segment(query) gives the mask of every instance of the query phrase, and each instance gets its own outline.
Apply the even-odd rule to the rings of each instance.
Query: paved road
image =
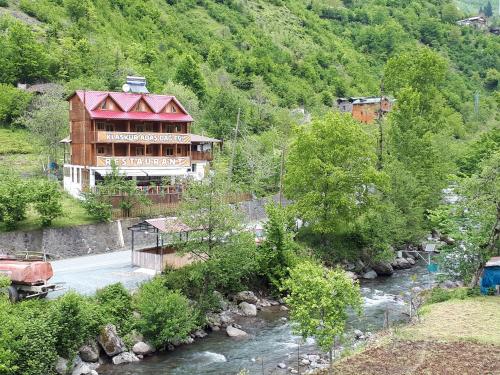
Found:
[[[131,266],[131,251],[120,251],[103,254],[80,257],[61,260],[51,262],[54,272],[54,276],[51,281],[57,283],[62,283],[65,288],[64,291],[49,294],[50,298],[54,298],[68,290],[74,290],[82,294],[91,295],[98,289],[110,284],[118,282],[122,282],[126,288],[131,289],[136,288],[138,284],[152,277],[150,273],[143,272],[144,270]]]

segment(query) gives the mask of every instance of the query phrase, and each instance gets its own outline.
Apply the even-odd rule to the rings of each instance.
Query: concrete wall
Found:
[[[50,228],[32,231],[19,231],[0,233],[0,253],[13,254],[20,251],[43,251],[53,255],[54,259],[59,259],[131,249],[131,232],[127,228],[142,220],[135,218],[115,221],[108,223],[103,223],[62,228]],[[238,203],[237,207],[243,212],[247,222],[253,222],[264,219],[266,217],[264,208],[267,202],[272,201],[279,202],[279,195]],[[134,240],[135,249],[151,247],[156,245],[156,235],[152,233],[148,234],[136,232]],[[284,204],[289,204],[285,199]]]
[[[26,232],[22,231],[9,232],[0,234],[0,253],[12,254],[21,251],[44,251],[53,255],[55,259],[60,259],[92,254],[97,254],[121,250],[130,249],[131,241],[131,232],[126,228],[140,221],[140,219],[127,219],[112,222],[61,228],[50,228]],[[139,248],[154,244],[156,241],[156,236],[152,235],[138,234],[135,237],[135,247]]]

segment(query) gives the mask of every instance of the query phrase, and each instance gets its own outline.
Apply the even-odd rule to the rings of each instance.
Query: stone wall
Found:
[[[50,228],[31,231],[19,231],[0,233],[0,253],[12,254],[21,251],[43,251],[53,255],[54,259],[59,259],[131,249],[131,232],[127,228],[142,220],[135,218],[115,221],[108,223],[102,223],[61,228]],[[271,196],[273,197],[257,199],[236,204],[243,213],[247,222],[254,222],[265,218],[265,206],[267,202],[272,201],[279,202],[279,195]],[[134,248],[138,249],[156,246],[156,235],[137,232],[134,239]]]
[[[62,228],[50,228],[31,231],[20,231],[0,233],[0,253],[12,254],[21,251],[44,251],[54,256],[54,259],[60,259],[93,254],[98,254],[121,250],[130,249],[131,243],[131,232],[126,228],[140,221],[138,218],[114,221],[109,223],[103,223]],[[152,234],[147,235],[139,233],[135,235],[135,248],[147,247],[156,243],[156,236]]]

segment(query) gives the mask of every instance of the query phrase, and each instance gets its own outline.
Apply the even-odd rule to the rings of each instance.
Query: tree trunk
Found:
[[[334,349],[330,348],[329,353],[329,363],[330,361],[329,368],[329,374],[332,375],[333,375],[333,356],[332,352],[333,350]]]

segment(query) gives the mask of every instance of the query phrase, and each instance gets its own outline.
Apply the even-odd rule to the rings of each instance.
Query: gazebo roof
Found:
[[[193,230],[181,221],[176,217],[167,217],[165,218],[160,218],[148,219],[131,226],[127,228],[132,231],[148,232],[149,231],[157,233],[174,233],[189,232]]]

